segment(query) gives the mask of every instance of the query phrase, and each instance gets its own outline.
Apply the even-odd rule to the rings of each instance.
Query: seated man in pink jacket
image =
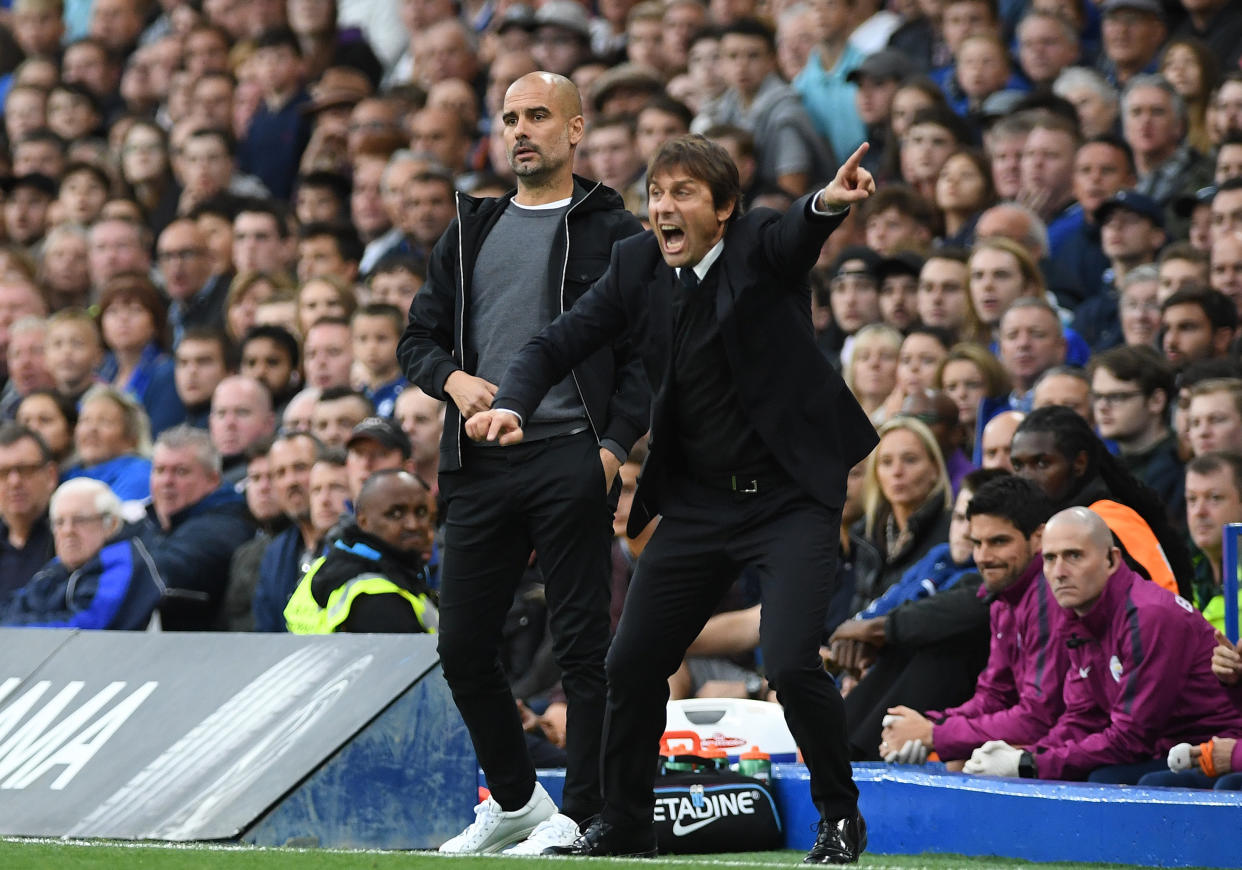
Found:
[[[991,641],[987,666],[978,678],[974,697],[959,707],[923,715],[904,705],[889,709],[879,755],[889,761],[920,763],[934,750],[944,762],[969,758],[973,750],[991,740],[1003,740],[1018,745],[1032,745],[1046,735],[1063,709],[1061,685],[1067,666],[1066,647],[1055,640],[1064,617],[1042,576],[1040,550],[1044,524],[1052,512],[1051,502],[1039,487],[1023,478],[1008,476],[987,482],[976,492],[967,509],[974,560],[984,581],[979,594],[991,599],[990,614]]]
[[[1065,711],[1051,731],[1026,752],[998,738],[976,750],[964,768],[967,773],[1115,783],[1135,783],[1145,774],[1165,768],[1167,751],[1178,743],[1199,744],[1214,736],[1242,737],[1242,716],[1211,667],[1216,633],[1189,602],[1142,578],[1125,564],[1105,522],[1087,507],[1073,507],[1056,514],[1046,525],[1042,540],[1044,575],[1067,619],[1059,645],[1068,649],[1069,667],[1064,683]]]

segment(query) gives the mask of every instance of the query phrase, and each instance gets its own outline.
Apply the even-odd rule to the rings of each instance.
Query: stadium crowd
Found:
[[[568,75],[581,91],[587,131],[574,156],[577,175],[613,188],[637,218],[646,220],[646,162],[667,139],[696,132],[724,146],[739,168],[746,208],[784,208],[826,181],[861,142],[880,189],[832,235],[811,275],[809,325],[880,433],[879,448],[853,471],[841,526],[838,589],[823,637],[823,658],[843,686],[853,757],[919,763],[931,754],[971,773],[1238,788],[1242,764],[1242,649],[1224,639],[1221,527],[1242,518],[1242,7],[1223,0],[629,0],[516,2],[481,0],[0,0],[0,99],[2,106],[0,261],[0,624],[162,630],[432,631],[436,621],[438,481],[446,398],[409,385],[395,353],[436,244],[457,215],[456,196],[501,197],[515,185],[498,113],[508,87],[535,69]],[[542,763],[557,763],[566,720],[535,560],[506,623],[505,664]],[[671,682],[672,696],[767,697],[758,647],[758,590],[744,575]],[[624,463],[612,558],[612,626],[647,537],[624,534],[643,449]]]

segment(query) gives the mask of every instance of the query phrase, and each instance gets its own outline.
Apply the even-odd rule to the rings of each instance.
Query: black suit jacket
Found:
[[[735,220],[727,229],[717,269],[716,310],[722,340],[744,412],[782,467],[812,498],[834,509],[843,505],[847,471],[871,452],[878,440],[874,428],[842,380],[815,344],[806,276],[818,257],[822,245],[843,217],[824,217],[811,212],[809,195],[797,201],[785,214],[759,208]],[[669,400],[673,331],[672,296],[676,274],[664,261],[652,232],[621,240],[613,248],[609,268],[585,296],[526,345],[507,369],[492,407],[511,409],[526,419],[549,388],[561,380],[577,361],[628,332],[631,345],[638,349],[654,393],[650,451],[631,510],[629,533],[635,536],[657,513],[677,458],[675,423]]]

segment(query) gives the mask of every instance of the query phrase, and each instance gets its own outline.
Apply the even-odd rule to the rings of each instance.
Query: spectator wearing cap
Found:
[[[1115,87],[1124,88],[1135,75],[1156,72],[1158,54],[1167,33],[1164,11],[1158,0],[1107,0],[1102,5],[1102,49],[1096,63],[1097,68]]]
[[[792,81],[792,85],[800,97],[817,130],[841,153],[852,153],[867,136],[865,126],[854,107],[857,89],[855,71],[878,55],[867,58],[849,39],[856,0],[822,0],[813,6],[819,29],[821,41],[811,51],[805,65]]]
[[[849,356],[850,338],[865,326],[880,319],[876,270],[880,257],[872,248],[860,245],[846,247],[826,272],[814,272],[817,282],[822,280],[826,284],[827,304],[831,314],[831,322],[819,338],[819,344],[831,358],[845,362]]]
[[[568,76],[578,66],[591,56],[592,33],[589,19],[582,5],[572,0],[550,0],[539,6],[534,19],[534,42],[531,51],[540,69]]]
[[[664,80],[655,69],[633,63],[622,63],[604,72],[593,81],[590,87],[590,98],[596,117],[619,116],[626,115],[633,117],[650,100],[664,92]]]
[[[917,301],[919,276],[924,264],[923,258],[913,251],[900,251],[883,259],[877,264],[876,273],[879,285],[879,307],[882,321],[905,334],[918,320]]]
[[[874,174],[894,160],[892,152],[900,145],[891,134],[890,120],[893,99],[903,80],[914,72],[914,65],[899,51],[884,50],[867,57],[846,75],[846,82],[855,86],[854,111],[864,126],[864,135],[870,147],[861,164]],[[815,117],[811,102],[803,95]]]
[[[1130,78],[1122,94],[1122,119],[1124,136],[1134,153],[1138,177],[1136,190],[1150,197],[1165,208],[1179,192],[1200,188],[1212,183],[1213,169],[1211,160],[1198,153],[1184,140],[1188,116],[1184,100],[1166,80],[1157,75],[1140,74]]]
[[[764,182],[774,184],[795,197],[800,196],[814,184],[831,175],[832,149],[818,134],[794,90],[780,78],[776,70],[775,38],[771,28],[755,19],[741,19],[724,29],[721,39],[721,74],[730,85],[719,105],[718,121],[737,125],[754,133],[758,159],[757,177]]]
[[[232,553],[254,535],[255,527],[248,514],[244,497],[229,483],[221,480],[221,458],[207,432],[182,424],[162,432],[153,449],[151,468],[151,503],[147,509],[148,545],[155,565],[170,590],[161,605],[161,619],[164,630],[206,630],[215,626],[224,596]]]
[[[53,179],[45,175],[34,173],[18,176],[9,183],[3,206],[4,224],[6,235],[11,242],[29,249],[38,244],[43,238],[49,226],[49,209],[57,194],[57,184]]]
[[[1132,153],[1125,141],[1111,133],[1084,141],[1078,148],[1073,159],[1072,195],[1075,203],[1059,223],[1059,230],[1055,243],[1050,236],[1050,283],[1065,295],[1065,304],[1075,307],[1096,294],[1108,262],[1101,247],[1099,228],[1096,222],[1096,212],[1105,201],[1121,190],[1132,188],[1137,181]],[[1094,341],[1094,334],[1079,328],[1090,341]]]
[[[355,501],[365,481],[373,474],[382,470],[401,469],[412,470],[411,463],[413,452],[410,439],[398,422],[391,418],[368,416],[353,427],[345,443],[348,494],[351,504]]]
[[[1095,222],[1100,227],[1101,248],[1110,265],[1101,278],[1101,299],[1097,303],[1093,299],[1080,318],[1081,323],[1098,337],[1100,326],[1091,327],[1091,318],[1117,320],[1117,292],[1129,271],[1140,265],[1154,262],[1159,251],[1168,239],[1164,227],[1164,212],[1154,200],[1132,190],[1122,190],[1106,200],[1095,212]],[[1104,349],[1092,344],[1096,350]]]

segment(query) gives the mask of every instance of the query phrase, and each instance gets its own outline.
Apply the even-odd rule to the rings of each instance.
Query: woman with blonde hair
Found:
[[[863,492],[864,515],[861,522],[863,535],[877,547],[883,560],[883,568],[871,589],[856,587],[854,603],[864,607],[899,580],[903,574],[934,546],[947,540],[952,506],[952,488],[943,457],[935,437],[927,425],[914,418],[898,416],[879,427],[880,442],[868,460]]]
[[[862,327],[852,338],[843,373],[845,382],[868,415],[875,421],[875,415],[896,386],[897,367],[902,340],[901,333],[892,327],[877,323]]]

